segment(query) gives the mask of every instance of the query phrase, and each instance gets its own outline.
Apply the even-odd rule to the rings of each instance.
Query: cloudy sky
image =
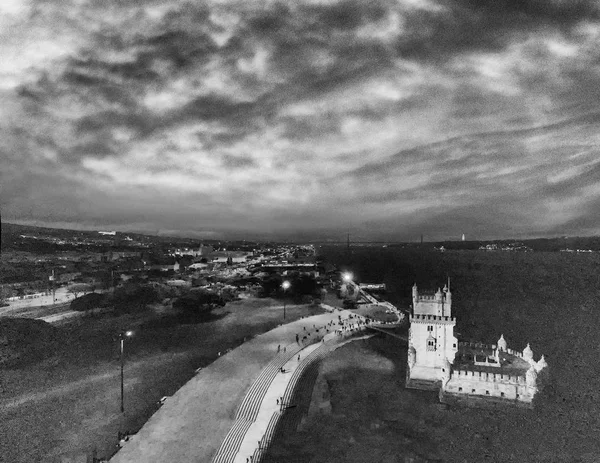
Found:
[[[358,239],[432,239],[513,237],[600,234],[600,7],[596,1],[562,0],[289,0],[285,2],[245,0],[173,1],[153,0],[1,0],[0,5],[0,205],[4,221],[73,228],[126,230],[202,236],[328,236],[343,239],[348,230]]]

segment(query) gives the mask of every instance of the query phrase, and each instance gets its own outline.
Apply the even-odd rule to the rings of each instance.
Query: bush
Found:
[[[106,295],[98,293],[89,293],[71,301],[70,309],[76,311],[87,311],[92,310],[96,308],[102,307],[106,305],[107,299]]]
[[[303,295],[301,299],[302,303],[305,304],[311,304],[313,302],[313,298],[309,295]]]

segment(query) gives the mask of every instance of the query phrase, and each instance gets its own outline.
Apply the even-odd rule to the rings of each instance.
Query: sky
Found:
[[[317,238],[378,240],[461,239],[523,238],[537,236],[587,235],[600,234],[600,6],[597,1],[569,0],[290,0],[286,2],[245,0],[173,1],[149,0],[1,0],[0,5],[0,205],[3,221],[64,228],[131,231],[211,238],[246,237]]]

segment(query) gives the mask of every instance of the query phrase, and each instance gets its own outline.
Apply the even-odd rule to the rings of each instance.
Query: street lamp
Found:
[[[124,340],[129,337],[133,336],[133,331],[129,330],[124,332],[119,333],[120,349],[120,361],[121,395],[120,407],[122,414],[124,411]]]
[[[285,294],[288,288],[290,288],[291,284],[290,282],[286,280],[282,283],[282,287],[284,291],[284,321],[286,317],[286,303]]]
[[[352,281],[353,277],[352,273],[348,272],[346,272],[342,274],[342,277],[343,281],[348,282]]]

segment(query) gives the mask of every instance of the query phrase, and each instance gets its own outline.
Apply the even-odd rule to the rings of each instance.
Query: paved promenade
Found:
[[[131,440],[110,460],[114,463],[169,463],[210,462],[220,449],[223,454],[222,444],[227,440],[239,443],[241,436],[248,435],[248,440],[232,447],[227,456],[227,461],[245,461],[246,454],[251,454],[258,443],[258,436],[265,424],[265,414],[261,414],[263,397],[268,406],[263,412],[269,413],[281,390],[285,390],[285,376],[278,368],[292,369],[300,353],[301,359],[319,345],[310,346],[303,350],[302,339],[307,332],[322,337],[323,329],[317,335],[314,326],[321,327],[331,322],[337,323],[338,317],[347,318],[353,313],[342,310],[306,318],[278,327],[245,343],[222,356],[190,380],[157,411]],[[252,388],[253,393],[247,397],[259,397],[258,401],[245,399],[247,392]],[[296,341],[296,333],[300,338],[300,346]],[[330,332],[337,327],[331,326]]]

